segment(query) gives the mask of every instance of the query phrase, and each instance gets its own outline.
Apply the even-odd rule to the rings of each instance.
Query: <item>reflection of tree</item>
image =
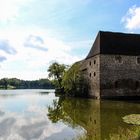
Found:
[[[49,106],[48,109],[48,113],[49,111],[48,115],[49,119],[54,123],[55,123],[61,120],[66,121],[67,122],[68,120],[69,122],[68,117],[64,111],[63,108],[63,104],[62,106],[63,102],[63,98],[58,99],[60,100],[55,99],[54,101],[53,99],[53,106]]]
[[[63,121],[64,123],[68,123],[66,124],[72,126],[70,127],[75,127],[75,123],[73,121],[65,111],[64,109],[65,103],[64,98],[60,98],[59,100],[55,99],[57,100],[53,100],[53,106],[49,106],[48,109],[48,113],[49,111],[48,115],[49,119],[54,123],[57,123],[59,121]]]
[[[80,126],[86,130],[86,135],[85,133],[84,139],[80,137],[76,139],[85,140],[83,139],[90,140],[117,140],[115,139],[122,140],[130,139],[134,139],[138,140],[140,135],[140,126],[136,126],[130,125],[124,123],[122,117],[129,114],[137,113],[140,111],[140,107],[139,104],[135,103],[124,102],[112,101],[101,101],[89,99],[68,98],[60,98],[59,100],[55,101],[54,102],[52,107],[49,107],[49,112],[48,116],[52,122],[62,121],[68,125],[72,127]]]
[[[79,126],[83,127],[86,131],[87,133],[86,135],[87,139],[99,139],[100,134],[99,131],[99,122],[101,122],[97,119],[101,118],[97,115],[99,115],[98,110],[99,101],[92,102],[91,100],[87,100],[86,98],[86,101],[83,99],[60,98],[58,101],[56,99],[53,103],[53,106],[49,107],[48,110],[49,113],[48,114],[49,119],[54,123],[59,122],[57,121],[62,121],[68,125],[72,127],[76,127]]]

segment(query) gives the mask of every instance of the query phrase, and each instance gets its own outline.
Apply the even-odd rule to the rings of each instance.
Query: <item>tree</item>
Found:
[[[52,78],[54,82],[55,86],[61,89],[62,87],[62,79],[66,70],[68,66],[63,64],[60,64],[56,62],[55,62],[51,64],[48,69],[49,74],[49,78]]]
[[[9,85],[13,86],[15,88],[19,88],[21,81],[19,79],[15,78],[10,78],[12,79],[8,79],[9,83]]]
[[[4,79],[0,79],[0,88],[3,89],[3,88],[6,89],[54,89],[54,86],[50,80],[48,79],[32,80],[33,81],[22,80],[15,78],[2,78]]]
[[[70,96],[87,96],[88,85],[86,80],[83,76],[80,69],[80,63],[76,62],[78,63],[73,64],[65,74],[63,78],[62,84],[64,88],[64,92]]]
[[[4,78],[0,80],[0,85],[2,85],[6,90],[8,86],[8,79],[6,78]]]

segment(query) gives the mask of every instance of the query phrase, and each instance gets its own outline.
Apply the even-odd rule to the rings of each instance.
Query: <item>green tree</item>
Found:
[[[49,78],[52,78],[56,87],[61,88],[62,88],[62,80],[65,72],[68,66],[64,65],[65,64],[60,64],[56,62],[55,62],[51,64],[48,69],[49,74]]]
[[[6,89],[54,89],[54,85],[52,83],[49,79],[43,79],[30,81],[17,79],[18,78],[2,78],[4,79],[0,79],[0,88],[3,89],[3,88]]]
[[[8,79],[6,78],[4,78],[0,80],[0,85],[4,86],[3,87],[3,88],[7,89],[8,85]]]
[[[88,92],[87,89],[88,91],[88,85],[86,81],[81,72],[80,67],[80,63],[78,62],[74,64],[73,64],[65,74],[63,78],[62,84],[64,88],[65,93],[71,96],[86,96]]]
[[[16,88],[19,88],[20,84],[20,80],[16,78],[10,78],[12,79],[8,79],[9,83],[9,85],[10,85]]]

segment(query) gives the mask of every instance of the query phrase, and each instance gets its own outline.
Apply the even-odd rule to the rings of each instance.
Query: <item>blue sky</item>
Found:
[[[55,61],[66,64],[71,64],[77,61],[85,58],[90,49],[99,30],[121,32],[140,33],[140,0],[127,1],[129,0],[113,0],[109,1],[101,0],[46,0],[0,0],[0,78],[7,77],[15,77],[28,80],[43,78],[47,78],[47,69],[50,64]]]

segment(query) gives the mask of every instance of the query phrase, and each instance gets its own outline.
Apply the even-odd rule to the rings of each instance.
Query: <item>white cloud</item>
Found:
[[[140,29],[140,7],[136,7],[136,5],[135,5],[130,8],[129,9],[125,16],[122,18],[122,22],[125,24],[125,28],[131,30]]]
[[[44,40],[39,36],[29,35],[27,39],[24,44],[25,47],[29,47],[44,51],[48,51],[46,47],[45,45],[44,47]]]
[[[24,0],[0,0],[0,21],[5,21],[3,22],[7,21],[5,22],[12,21],[19,16],[20,12],[20,8],[25,4],[27,4],[25,3],[30,1]]]
[[[0,40],[0,50],[4,51],[6,53],[11,54],[15,54],[16,52],[16,50],[11,46],[10,45],[8,40]]]
[[[77,10],[77,7],[82,6],[89,4],[91,0],[83,1],[85,0],[78,0],[73,4],[74,0],[70,1],[61,0],[57,1],[50,1],[28,0],[0,0],[0,25],[2,25],[0,28],[0,57],[1,55],[0,62],[0,78],[7,77],[16,77],[22,79],[29,80],[43,78],[47,78],[47,69],[51,62],[57,61],[60,63],[71,64],[82,59],[82,54],[81,56],[82,51],[81,46],[85,49],[86,43],[82,42],[70,42],[66,42],[67,36],[70,32],[69,30],[55,28],[53,25],[57,23],[59,25],[60,18],[63,17],[64,20],[74,17]]]
[[[5,57],[8,59],[1,63],[0,74],[1,72],[0,78],[5,77],[15,77],[28,80],[35,79],[43,78],[47,77],[47,68],[53,60],[54,61],[58,61],[59,63],[70,64],[71,64],[81,59],[81,58],[75,55],[72,55],[72,50],[73,46],[67,44],[62,40],[55,38],[56,37],[50,35],[50,31],[35,27],[29,28],[17,28],[17,26],[14,30],[14,28],[9,30],[1,30],[0,39],[3,40],[8,40],[9,45],[13,47],[13,48],[17,53],[13,55],[7,53],[3,51],[0,51],[0,55]],[[25,45],[25,41],[30,43],[31,47],[26,47]],[[42,40],[38,41],[37,38]],[[28,38],[31,37],[30,41]]]

